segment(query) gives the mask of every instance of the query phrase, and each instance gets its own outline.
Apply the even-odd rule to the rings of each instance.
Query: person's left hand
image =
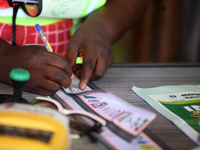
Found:
[[[67,59],[71,66],[75,72],[75,73],[80,79],[80,83],[79,87],[81,90],[85,89],[85,88],[89,81],[97,80],[103,77],[106,71],[113,62],[114,60],[114,56],[109,41],[106,36],[106,32],[105,34],[101,29],[96,26],[92,24],[87,24],[83,23],[77,30],[71,38],[69,42],[67,51],[66,56]],[[81,65],[75,65],[77,56],[83,56],[83,64]]]

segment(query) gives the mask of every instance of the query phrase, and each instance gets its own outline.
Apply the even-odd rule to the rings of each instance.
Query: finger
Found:
[[[44,94],[52,95],[56,93],[57,91],[61,89],[61,86],[57,83],[51,80],[46,79],[45,82],[45,84],[40,84],[39,88],[42,89],[39,91],[46,93]]]
[[[50,66],[49,66],[45,68],[46,70],[42,73],[44,74],[42,74],[44,78],[48,79],[60,85],[65,87],[66,88],[70,86],[71,84],[71,80],[67,74],[62,70],[58,68]]]
[[[76,45],[70,42],[68,45],[67,52],[65,57],[69,63],[71,68],[75,65],[77,56],[78,56],[78,49]]]
[[[97,59],[98,58],[94,56],[97,54],[93,53],[93,54],[91,53],[89,54],[84,55],[83,62],[82,70],[81,75],[80,83],[79,88],[82,90],[84,90],[88,83],[92,75],[93,71],[94,70]],[[85,52],[87,52],[86,50]],[[92,52],[91,50],[90,52]]]
[[[105,60],[101,59],[97,59],[97,62],[91,77],[90,80],[91,81],[97,80],[103,77],[107,69],[108,68]]]
[[[74,72],[76,76],[80,78],[81,77],[82,65],[83,64],[75,64],[72,69],[73,69],[73,73]]]
[[[112,52],[112,50],[108,50],[107,53],[99,54],[98,57],[96,65],[93,73],[91,77],[90,81],[97,80],[103,77],[106,71],[109,67],[114,61],[114,56]]]
[[[24,87],[24,91],[33,93],[41,95],[46,95],[44,96],[51,95],[56,94],[54,93],[61,89],[61,86],[58,84],[50,80],[46,79],[47,80],[43,80],[42,84],[41,81],[38,85],[37,83],[37,86],[29,86],[28,84]]]
[[[61,56],[54,53],[51,53],[47,52],[49,53],[45,55],[47,56],[43,58],[46,62],[47,65],[56,67],[62,70],[70,77],[72,76],[72,69],[71,69],[69,64],[67,60]]]
[[[73,71],[81,70],[82,68],[82,64],[75,64],[72,69],[73,69]]]
[[[78,70],[75,72],[75,73],[78,78],[81,79],[81,77],[82,69]]]

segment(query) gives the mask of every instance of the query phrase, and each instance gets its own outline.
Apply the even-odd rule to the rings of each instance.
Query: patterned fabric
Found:
[[[66,53],[67,47],[68,42],[71,37],[70,32],[72,25],[73,25],[72,20],[68,19],[69,20],[63,20],[49,25],[41,26],[45,34],[55,53],[59,54],[64,57]],[[43,45],[42,41],[39,36],[39,35],[34,26],[21,26],[17,25],[16,28],[16,44],[19,46],[27,45],[38,44]],[[6,24],[0,23],[0,37],[6,41],[11,44],[12,38],[12,24]]]
[[[6,0],[0,0],[0,9],[4,9],[10,7],[8,1]]]
[[[37,23],[42,23],[38,20],[43,18],[36,18],[28,16],[24,11],[21,12],[19,8],[16,19],[16,22],[12,22],[12,15],[13,17],[12,9],[8,8],[9,5],[7,0],[0,0],[0,14],[1,18],[6,17],[6,19],[0,19],[0,37],[12,45],[12,37],[14,40],[13,45],[15,42],[17,46],[39,44],[43,45],[42,41],[39,36],[36,30],[34,25]],[[66,53],[67,49],[67,45],[71,37],[71,33],[72,35],[80,24],[79,19],[69,19],[63,20],[55,20],[49,24],[49,20],[46,20],[44,27],[40,24],[45,34],[55,53],[59,54],[64,57]],[[59,4],[63,4],[65,2],[67,8],[68,6],[72,12],[78,15],[76,17],[84,17],[105,4],[106,0],[82,0],[84,1],[64,0],[57,1],[55,0],[51,0],[51,2],[55,2]],[[32,16],[35,16],[35,11],[34,7],[38,5],[38,0],[12,0],[14,6],[19,4],[17,3],[32,4],[25,7],[30,9]],[[55,8],[57,9],[52,9],[57,12],[68,12],[68,10],[62,10]],[[17,19],[23,19],[23,18],[27,20],[17,23]],[[46,0],[42,2],[46,2],[48,4],[50,0]],[[31,22],[31,25],[27,25],[26,22]],[[64,18],[73,18],[72,16]],[[16,36],[13,34],[16,30]],[[16,29],[12,27],[16,25]],[[47,4],[42,6],[48,6]],[[62,8],[62,6],[58,7],[58,8]],[[56,16],[55,19],[59,19]],[[54,8],[54,5],[50,5],[53,7]],[[70,8],[69,6],[74,6]],[[48,9],[50,7],[45,7]],[[7,21],[8,22],[4,22],[4,20]],[[75,11],[75,7],[77,10]]]

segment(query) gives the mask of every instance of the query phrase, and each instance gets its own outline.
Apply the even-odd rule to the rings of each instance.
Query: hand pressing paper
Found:
[[[77,94],[82,93],[87,91],[91,91],[92,89],[87,86],[86,87],[84,90],[79,89],[79,85],[80,81],[77,77],[75,77],[72,79],[71,86],[67,88],[64,88],[63,86],[64,91],[69,94]]]

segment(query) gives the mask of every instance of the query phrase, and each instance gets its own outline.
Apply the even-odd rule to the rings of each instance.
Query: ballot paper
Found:
[[[111,93],[100,90],[98,90],[82,93],[77,95],[83,103],[83,105],[85,105],[92,111],[98,114],[105,119],[113,123],[117,126],[129,133],[135,136],[139,134],[144,129],[155,119],[156,115],[155,113],[142,108],[131,105],[123,100],[116,96]]]
[[[78,94],[68,94],[64,91],[60,90],[52,97],[59,101],[63,106],[69,109],[72,109],[86,111],[91,110],[89,111],[97,114],[107,120],[108,123],[107,126],[103,127],[101,133],[94,133],[92,134],[97,141],[109,149],[128,150],[134,150],[132,149],[141,150],[160,150],[167,149],[164,144],[164,147],[159,145],[153,140],[147,134],[143,132],[143,129],[156,117],[154,113],[131,105],[113,95],[113,94],[101,91],[102,90],[94,90]],[[132,134],[135,134],[134,138],[128,139],[127,141],[125,132],[117,128],[112,128],[109,126],[109,122],[114,122],[115,125],[121,127]],[[88,108],[86,110],[86,105]]]
[[[72,94],[76,95],[77,98],[78,96],[78,103],[84,107],[89,111],[95,113],[96,113],[108,121],[112,122],[113,123],[118,127],[130,134],[134,136],[138,135],[143,130],[155,119],[156,115],[156,114],[150,111],[131,105],[125,101],[116,96],[111,93],[101,90],[93,90],[88,86],[84,89],[86,90],[81,90],[80,91],[79,86],[80,81],[76,76],[72,81],[70,88],[64,89],[64,93],[67,94]],[[57,93],[59,96],[58,92]]]
[[[181,130],[189,137],[199,145],[200,145],[200,135],[199,137],[200,129],[200,85],[175,85],[173,86],[165,86],[150,88],[140,88],[133,86],[132,89],[134,92],[142,98],[154,108],[159,112],[170,120]]]
[[[159,144],[156,143],[153,135],[153,139],[145,132],[149,131],[147,129],[143,132],[146,127],[156,118],[156,113],[146,110],[142,108],[131,105],[122,99],[110,93],[97,88],[95,89],[96,86],[87,86],[85,90],[80,90],[79,87],[80,80],[76,77],[72,81],[71,88],[62,89],[56,92],[57,93],[51,97],[57,99],[65,108],[86,111],[96,114],[103,118],[107,121],[107,125],[102,128],[102,133],[92,133],[93,138],[94,138],[100,143],[109,149],[128,150],[136,149],[137,150],[157,150],[168,149],[168,147],[158,139],[155,140],[159,142]],[[152,133],[147,132],[151,135]]]

